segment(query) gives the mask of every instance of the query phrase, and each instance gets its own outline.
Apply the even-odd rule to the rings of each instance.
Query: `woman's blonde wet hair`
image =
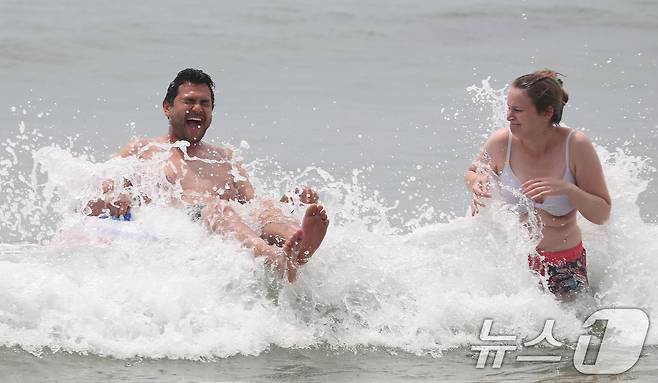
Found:
[[[558,77],[558,73],[549,69],[543,69],[532,73],[523,75],[514,80],[511,86],[525,90],[538,112],[545,112],[551,106],[553,111],[551,122],[556,125],[561,121],[564,105],[567,103],[569,98],[567,92],[562,88],[563,82]]]

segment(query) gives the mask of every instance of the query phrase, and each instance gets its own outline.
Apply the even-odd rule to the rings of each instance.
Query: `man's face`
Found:
[[[172,105],[165,101],[163,104],[163,110],[170,123],[170,133],[175,139],[188,141],[191,145],[200,142],[209,127],[212,120],[212,101],[209,87],[205,84],[193,84],[188,82],[180,85],[177,94]]]

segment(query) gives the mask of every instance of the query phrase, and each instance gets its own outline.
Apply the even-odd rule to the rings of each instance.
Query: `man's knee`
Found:
[[[206,223],[209,228],[213,229],[219,224],[223,224],[229,221],[235,220],[238,216],[235,210],[225,201],[219,201],[207,205],[201,212],[201,217],[203,222]]]

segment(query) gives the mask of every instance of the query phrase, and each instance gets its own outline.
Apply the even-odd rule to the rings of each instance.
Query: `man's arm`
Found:
[[[252,200],[255,196],[255,191],[253,186],[249,180],[249,177],[247,172],[242,165],[240,161],[234,160],[233,155],[233,150],[230,148],[225,148],[226,154],[225,152],[226,158],[232,163],[230,164],[236,168],[234,170],[238,173],[233,172],[234,184],[237,191],[237,201],[243,204]]]
[[[246,171],[239,162],[236,162],[236,167],[239,173],[239,178],[234,182],[238,192],[238,201],[241,203],[245,203],[253,199],[255,195],[255,192],[253,186],[249,180],[248,175]]]

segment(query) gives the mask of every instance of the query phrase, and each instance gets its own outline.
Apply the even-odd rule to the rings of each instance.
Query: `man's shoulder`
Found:
[[[140,158],[145,156],[155,148],[159,147],[159,144],[163,144],[167,142],[167,137],[133,137],[122,147],[118,153],[121,157],[135,156]]]
[[[232,159],[234,154],[233,149],[230,145],[216,145],[205,143],[204,151],[208,157],[215,159],[228,160]]]

